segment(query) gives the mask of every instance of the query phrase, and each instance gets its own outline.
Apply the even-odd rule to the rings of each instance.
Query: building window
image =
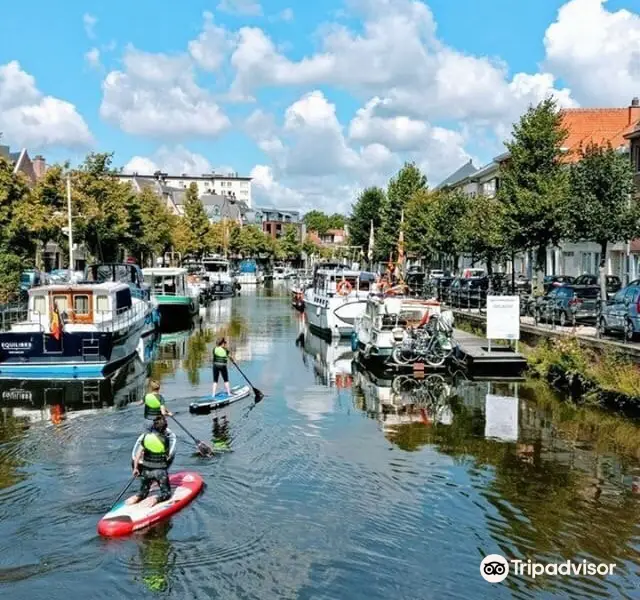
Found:
[[[241,188],[248,188],[248,182],[244,181],[240,183]]]

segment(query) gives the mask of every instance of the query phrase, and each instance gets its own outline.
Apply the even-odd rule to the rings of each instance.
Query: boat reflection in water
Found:
[[[354,356],[349,340],[337,338],[329,342],[311,333],[307,326],[299,336],[296,343],[303,348],[303,362],[308,366],[310,357],[317,383],[329,387],[335,387],[339,389],[349,389],[352,385],[352,363]]]
[[[82,415],[99,412],[108,407],[122,407],[139,400],[144,397],[146,381],[146,366],[137,356],[106,378],[86,379],[23,380],[17,379],[0,379],[0,406],[4,416],[17,418],[27,422],[49,421],[54,424],[58,424],[65,420]]]

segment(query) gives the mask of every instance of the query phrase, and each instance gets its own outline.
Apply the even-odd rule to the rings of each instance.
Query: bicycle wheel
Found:
[[[415,358],[413,357],[413,353],[410,353],[401,346],[395,346],[392,352],[392,358],[396,364],[403,365],[408,365],[415,361]]]

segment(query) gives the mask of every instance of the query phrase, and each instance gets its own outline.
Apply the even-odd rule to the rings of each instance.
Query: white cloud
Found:
[[[518,74],[510,79],[504,63],[461,53],[443,44],[436,36],[436,26],[431,11],[424,3],[407,0],[366,0],[355,3],[364,18],[361,33],[336,24],[324,28],[321,51],[293,62],[277,50],[273,42],[260,28],[244,28],[240,30],[238,44],[230,60],[237,73],[231,89],[237,97],[250,97],[255,90],[265,86],[332,85],[357,95],[364,100],[376,96],[385,102],[381,106],[389,116],[401,115],[434,121],[443,117],[482,122],[510,123],[531,103],[536,103],[549,94],[555,94],[564,103],[571,102],[568,90],[555,90],[554,79],[550,74],[536,75]],[[535,86],[528,81],[535,77]]]
[[[286,8],[280,12],[278,16],[278,18],[282,21],[288,22],[292,22],[294,19],[294,13],[292,8]]]
[[[405,116],[399,116],[384,118],[375,114],[376,108],[384,104],[384,100],[375,97],[362,108],[358,110],[349,127],[349,137],[354,141],[367,143],[374,142],[382,142],[388,149],[400,151],[414,150],[423,145],[424,141],[430,133],[430,126],[425,122]]]
[[[50,96],[45,96],[37,89],[34,77],[23,71],[16,60],[0,66],[0,130],[7,142],[32,150],[50,148],[56,146],[70,148],[87,148],[93,144],[93,138],[86,123],[73,104]]]
[[[640,14],[621,9],[614,12],[606,10],[605,0],[571,0],[559,9],[556,21],[548,27],[544,40],[546,52],[545,66],[566,81],[584,104],[626,106],[632,98],[640,93]]]
[[[148,175],[160,170],[172,174],[180,174],[185,173],[191,175],[201,175],[212,171],[212,165],[205,157],[197,153],[193,153],[180,144],[174,147],[161,146],[152,157],[135,156],[130,159],[124,168],[124,172],[129,173],[137,173],[143,175]]]
[[[233,42],[227,30],[224,28],[215,24],[213,14],[209,12],[205,12],[203,16],[204,20],[203,30],[196,40],[190,41],[188,46],[190,54],[200,68],[212,72],[216,72],[221,66],[225,58],[231,49]]]
[[[256,0],[223,0],[217,5],[218,10],[232,14],[247,16],[261,16],[263,13],[261,5]]]
[[[99,20],[96,17],[86,12],[83,16],[83,22],[86,34],[90,39],[94,39],[96,37],[95,32],[95,26]]]
[[[336,107],[318,90],[303,95],[286,109],[282,125],[278,126],[274,118],[260,110],[255,111],[246,121],[245,128],[272,163],[256,167],[256,199],[274,204],[281,200],[290,206],[294,203],[304,209],[347,210],[361,188],[370,185],[386,185],[388,179],[401,165],[403,159],[415,160],[423,167],[431,179],[444,177],[470,157],[464,150],[465,138],[461,133],[415,121],[409,121],[407,136],[402,119],[373,117],[370,112],[379,100],[373,100],[356,114],[350,128],[351,137],[347,139],[336,114]],[[392,149],[406,150],[396,154]]]
[[[188,137],[215,137],[229,128],[231,123],[214,100],[211,94],[197,85],[190,58],[186,55],[174,56],[142,52],[129,46],[124,56],[124,71],[110,71],[103,83],[103,98],[100,110],[101,116],[127,133],[154,137],[178,139]]]
[[[89,66],[94,69],[98,69],[101,67],[100,56],[100,50],[94,47],[89,50],[85,55],[85,59]]]

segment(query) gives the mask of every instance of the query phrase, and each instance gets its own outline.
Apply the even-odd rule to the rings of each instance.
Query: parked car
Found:
[[[575,283],[574,278],[570,276],[558,275],[552,275],[550,276],[545,276],[543,282],[544,293],[547,294],[553,287],[557,287],[564,284],[568,284]],[[590,284],[581,284],[584,285],[592,285]]]
[[[464,308],[476,308],[486,305],[486,297],[489,286],[489,277],[458,277],[453,280],[449,289],[448,299],[448,303],[452,306]]]
[[[599,311],[599,288],[595,286],[581,286],[565,284],[554,288],[537,302],[535,309],[536,316],[538,321],[549,320],[556,322],[561,326],[568,326],[574,322],[591,322],[596,323]]]
[[[619,277],[610,275],[606,275],[606,289],[609,296],[616,294],[623,286]],[[596,275],[588,274],[584,274],[577,277],[572,283],[576,285],[599,286],[599,277]]]
[[[631,341],[640,333],[640,280],[637,280],[620,290],[603,306],[601,315],[598,324],[598,332],[605,335],[611,332],[619,333],[623,334],[626,340]]]

